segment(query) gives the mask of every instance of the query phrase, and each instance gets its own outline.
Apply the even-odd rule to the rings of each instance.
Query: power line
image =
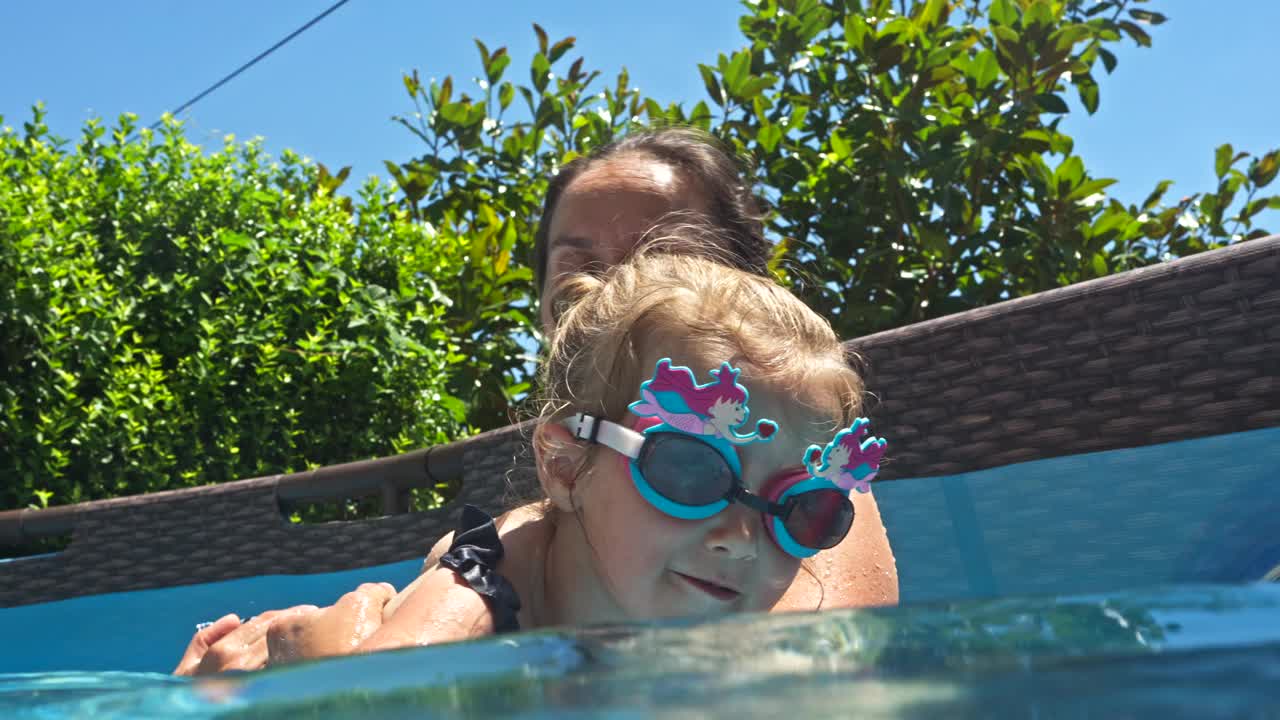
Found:
[[[350,0],[339,0],[337,2],[275,44],[177,108],[171,114],[175,116],[213,92],[293,39],[348,2]],[[149,127],[154,130],[162,124],[162,120],[158,120]]]

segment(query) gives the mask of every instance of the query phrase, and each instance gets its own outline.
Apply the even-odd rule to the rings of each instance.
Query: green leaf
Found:
[[[252,238],[239,232],[229,231],[223,231],[218,237],[220,243],[225,247],[240,249],[248,248],[255,244]]]
[[[1114,54],[1105,48],[1098,48],[1098,55],[1102,62],[1107,73],[1111,74],[1114,70],[1117,64],[1117,60]]]
[[[500,48],[492,57],[490,62],[486,66],[486,76],[488,81],[491,85],[496,83],[500,80],[511,61],[511,57],[506,52],[506,48]]]
[[[756,120],[762,125],[771,121],[769,114],[769,110],[771,106],[765,97],[758,95],[752,98],[752,109]]]
[[[712,68],[704,64],[699,64],[698,67],[704,83],[704,85],[709,97],[717,106],[724,106],[725,99],[718,81]]]
[[[576,40],[574,36],[569,36],[554,44],[550,49],[548,56],[550,62],[554,64],[567,52],[574,47]]]
[[[1084,165],[1082,159],[1078,156],[1072,156],[1065,159],[1054,172],[1054,179],[1059,188],[1067,187],[1074,188],[1081,184],[1085,171]]]
[[[723,71],[724,83],[726,89],[730,95],[735,97],[739,96],[742,88],[747,80],[750,67],[750,52],[746,50],[740,50],[733,55],[727,66]]]
[[[865,19],[859,13],[849,13],[844,22],[844,38],[847,44],[852,48],[862,50],[864,41],[871,29]]]
[[[1280,167],[1280,150],[1273,150],[1257,160],[1251,167],[1249,173],[1249,179],[1259,188],[1267,187],[1275,178]]]
[[[999,75],[999,68],[995,53],[989,50],[982,50],[972,59],[966,72],[974,81],[977,89],[984,89],[991,85]]]
[[[540,93],[547,85],[549,80],[548,76],[550,72],[550,63],[545,54],[540,52],[535,55],[531,64],[530,71],[531,82]]]
[[[1095,277],[1104,277],[1109,273],[1106,257],[1100,253],[1096,253],[1092,256],[1091,263],[1093,272]]]
[[[919,239],[922,247],[929,251],[937,258],[947,259],[951,256],[952,247],[946,235],[937,229],[926,225],[914,228],[915,233]]]
[[[500,87],[498,96],[499,100],[500,109],[505,110],[510,104],[514,95],[514,86],[509,82],[503,82]]]
[[[829,140],[831,148],[838,158],[842,160],[850,156],[852,149],[848,141],[841,135],[839,131],[834,131],[830,136]]]
[[[459,399],[450,395],[441,394],[436,401],[439,405],[447,410],[456,422],[461,422],[467,417],[467,406]]]
[[[1243,218],[1248,219],[1252,217],[1268,207],[1269,202],[1269,198],[1259,198],[1248,203],[1243,210],[1241,214]]]
[[[1040,28],[1052,28],[1056,20],[1053,4],[1050,0],[1030,0],[1024,6],[1023,24],[1027,29]]]
[[[783,137],[782,129],[777,124],[764,124],[758,132],[757,136],[757,140],[761,147],[767,152],[772,153],[775,149]]]
[[[1045,113],[1065,114],[1069,112],[1069,108],[1065,101],[1058,95],[1051,93],[1036,95],[1035,100],[1040,109]]]
[[[468,106],[462,102],[455,102],[446,104],[440,107],[438,111],[441,117],[452,124],[464,126],[468,124]]]
[[[1146,47],[1150,47],[1152,43],[1149,34],[1132,21],[1125,20],[1118,23],[1118,26],[1122,28],[1136,42],[1141,46]]]
[[[937,24],[941,17],[943,12],[947,5],[947,0],[927,0],[922,11],[919,16],[920,23],[924,29],[928,29]]]
[[[54,493],[50,491],[39,489],[37,489],[32,492],[37,498],[39,502],[38,508],[43,509],[49,507],[49,501],[53,498]]]
[[[711,111],[705,101],[699,101],[691,111],[687,120],[690,125],[697,127],[703,130],[709,130],[712,119]]]
[[[1165,194],[1170,186],[1173,184],[1173,180],[1161,180],[1144,201],[1142,208],[1144,211],[1153,209],[1158,204]]]
[[[1142,23],[1153,25],[1160,25],[1167,21],[1167,17],[1160,13],[1138,9],[1129,9],[1130,16]]]
[[[1215,172],[1218,178],[1224,177],[1229,169],[1234,150],[1230,143],[1219,146],[1216,150],[1215,155]]]
[[[1119,229],[1133,221],[1133,217],[1129,213],[1122,210],[1117,210],[1113,207],[1104,212],[1092,226],[1092,235],[1095,237],[1103,236],[1112,231]]]
[[[539,54],[546,56],[548,50],[548,36],[544,29],[538,23],[533,23],[533,28],[538,41]]]
[[[1068,53],[1080,41],[1091,36],[1093,32],[1088,25],[1075,23],[1066,25],[1055,31],[1050,38],[1052,47],[1061,53]]]
[[[1090,115],[1094,114],[1097,110],[1099,105],[1099,85],[1090,78],[1080,78],[1077,82],[1077,90],[1082,105]]]
[[[1116,179],[1104,178],[1099,178],[1086,181],[1077,185],[1067,198],[1068,200],[1077,201],[1082,200],[1116,183]]]
[[[787,128],[793,130],[803,128],[809,109],[806,105],[797,104],[793,105],[791,113],[787,123]]]
[[[766,76],[752,77],[745,81],[740,88],[740,96],[743,100],[756,98],[760,93],[776,84],[777,80],[776,76],[770,75],[764,75]]]
[[[416,96],[422,89],[419,77],[417,71],[415,71],[411,74],[406,74],[402,76],[403,82],[407,92],[411,96]]]
[[[1013,0],[993,0],[988,13],[988,17],[991,23],[1002,25],[1014,25],[1018,20],[1019,16],[1019,12],[1017,7]]]

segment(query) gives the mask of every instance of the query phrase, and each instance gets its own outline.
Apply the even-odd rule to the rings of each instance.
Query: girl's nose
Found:
[[[704,541],[707,548],[715,554],[725,556],[733,560],[754,560],[758,553],[758,540],[763,528],[759,527],[759,515],[739,503],[735,502],[710,520],[711,524]]]

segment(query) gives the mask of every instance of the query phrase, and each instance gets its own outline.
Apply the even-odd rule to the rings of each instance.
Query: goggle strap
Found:
[[[612,422],[584,413],[577,413],[561,422],[577,439],[606,446],[631,459],[638,459],[645,439],[644,435]]]
[[[734,490],[734,498],[754,511],[778,517],[785,521],[795,503],[790,499],[782,504],[771,502],[760,496],[749,492],[739,483]]]

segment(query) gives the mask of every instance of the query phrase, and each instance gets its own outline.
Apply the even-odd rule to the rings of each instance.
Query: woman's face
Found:
[[[604,270],[618,263],[632,250],[643,235],[668,212],[688,210],[706,212],[708,203],[699,191],[688,183],[669,165],[643,155],[625,155],[596,164],[574,179],[565,189],[553,210],[548,236],[547,272],[541,294],[544,299],[562,276],[586,270]],[[551,304],[543,302],[539,311],[544,333],[549,334],[554,324],[551,315]]]

